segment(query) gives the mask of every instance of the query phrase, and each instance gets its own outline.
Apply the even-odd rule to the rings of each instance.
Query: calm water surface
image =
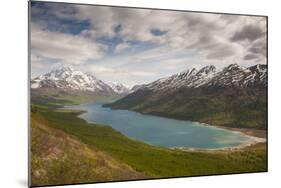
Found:
[[[103,105],[99,103],[95,103],[93,104],[87,104],[67,106],[64,108],[84,110],[88,111],[78,116],[90,122],[101,124],[110,126],[131,138],[139,140],[152,145],[168,147],[180,147],[203,148],[211,149],[229,147],[237,146],[246,142],[251,138],[240,133],[205,125],[195,122],[167,118],[150,115],[146,115],[131,111],[125,110],[117,110],[101,106]]]

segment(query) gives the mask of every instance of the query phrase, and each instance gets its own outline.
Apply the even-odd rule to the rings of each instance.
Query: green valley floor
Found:
[[[59,109],[63,104],[60,100],[48,105],[36,102],[32,102],[31,115],[31,180],[32,186],[82,183],[128,180],[137,179],[165,178],[172,177],[208,175],[253,172],[262,172],[267,171],[267,152],[265,143],[230,151],[231,150],[219,151],[185,151],[153,146],[126,137],[109,126],[104,125],[90,124],[84,120],[77,117],[82,111]]]

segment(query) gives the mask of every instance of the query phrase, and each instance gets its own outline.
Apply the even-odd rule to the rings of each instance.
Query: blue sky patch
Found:
[[[159,29],[152,29],[151,32],[154,36],[161,36],[167,33],[169,31],[163,31]]]
[[[32,21],[36,23],[43,24],[44,31],[45,30],[55,32],[61,32],[76,35],[82,32],[80,31],[86,30],[90,28],[90,24],[88,20],[78,20],[70,17],[75,13],[75,11],[72,7],[60,5],[59,7],[57,6],[53,6],[52,4],[48,4],[40,2],[32,2],[31,7],[32,5],[31,13]],[[69,15],[69,19],[66,15],[63,19],[57,16],[56,17],[56,13],[61,13]]]
[[[114,28],[114,32],[117,33],[121,32],[122,30],[122,26],[123,25],[119,24]]]

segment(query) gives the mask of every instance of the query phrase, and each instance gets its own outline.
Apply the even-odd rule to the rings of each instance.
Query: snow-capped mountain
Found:
[[[246,77],[245,80],[246,80],[248,85],[254,85],[258,83],[259,84],[267,86],[268,83],[267,78],[268,77],[267,70],[267,65],[263,65],[259,64],[251,67],[249,67],[250,72],[251,70],[251,74]]]
[[[44,88],[56,88],[64,90],[74,90],[89,91],[98,94],[107,95],[116,94],[115,92],[109,85],[102,81],[98,79],[94,76],[91,74],[84,73],[80,71],[75,70],[71,67],[60,67],[56,69],[55,69],[50,72],[43,75],[41,75],[31,80],[31,88],[33,89]]]
[[[237,87],[244,88],[258,86],[267,86],[267,65],[257,65],[246,68],[241,66],[237,64],[232,64],[219,71],[217,71],[215,66],[211,65],[210,66],[206,66],[198,70],[194,68],[171,76],[166,78],[159,79],[149,84],[143,86],[138,89],[148,89],[154,91],[168,90],[170,91],[175,90],[179,88],[200,88],[217,87],[222,88]]]
[[[131,87],[130,92],[133,92],[141,88],[146,86],[146,84],[141,84],[139,85],[133,85],[135,86]]]
[[[207,85],[209,86],[213,86],[226,88],[233,87],[247,88],[248,87],[263,86],[267,86],[267,66],[265,65],[260,65],[260,64],[246,68],[238,65],[236,64],[232,64],[222,70],[221,72],[217,73]]]
[[[213,65],[204,67],[198,71],[194,68],[190,70],[187,70],[178,74],[172,75],[171,77],[165,78],[160,79],[145,86],[148,88],[153,90],[170,89],[176,89],[182,87],[196,88],[207,83],[212,78],[213,78],[216,73],[216,69]]]
[[[267,87],[267,65],[262,65],[260,64],[246,68],[237,64],[232,64],[219,71],[217,71],[216,67],[212,65],[204,67],[198,70],[194,68],[166,78],[159,79],[151,83],[147,84],[134,86],[131,90],[122,84],[118,83],[106,83],[91,74],[75,70],[71,67],[60,67],[51,71],[50,72],[39,76],[31,80],[31,89],[46,88],[56,88],[64,90],[74,90],[89,91],[101,95],[127,94],[136,92],[139,90],[145,90],[166,92],[174,91],[180,88],[194,89],[199,88],[237,88],[260,87]]]
[[[173,75],[169,77],[160,79],[140,87],[139,89],[112,103],[104,105],[116,109],[126,109],[136,111],[142,113],[178,119],[185,119],[193,121],[197,121],[215,125],[230,127],[243,127],[252,128],[254,127],[267,128],[266,120],[267,114],[267,65],[256,65],[247,68],[236,64],[232,64],[220,70],[213,66],[207,66],[198,70],[194,69],[187,70],[178,74]]]
[[[116,82],[110,82],[106,83],[113,89],[113,91],[119,94],[128,94],[130,91],[130,89],[124,85],[120,83]]]

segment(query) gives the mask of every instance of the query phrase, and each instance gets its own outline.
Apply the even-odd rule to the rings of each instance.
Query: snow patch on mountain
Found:
[[[255,86],[267,86],[267,65],[257,65],[246,68],[237,64],[231,64],[220,71],[217,71],[215,66],[212,65],[206,66],[198,70],[194,68],[190,70],[189,69],[185,71],[178,74],[173,75],[169,77],[159,79],[151,83],[144,85],[138,89],[147,89],[155,91],[162,91],[174,90],[180,88],[197,88],[218,87],[222,88],[235,87],[239,87],[243,88]]]
[[[57,88],[65,90],[76,90],[89,91],[102,94],[113,94],[115,93],[111,87],[102,81],[96,78],[94,75],[81,72],[81,71],[74,70],[72,67],[68,67],[62,66],[47,73],[43,75],[41,75],[31,80],[31,87],[32,89],[43,88]]]
[[[172,75],[171,77],[165,78],[160,79],[145,86],[148,88],[153,90],[172,89],[176,89],[182,87],[196,88],[201,86],[208,82],[214,76],[216,72],[216,68],[211,65],[209,66],[204,67],[198,71],[194,68],[190,70],[189,69],[185,71],[178,74]]]
[[[134,85],[134,86],[130,88],[130,93],[135,92],[137,90],[142,88],[146,86],[146,84],[141,84],[137,85]]]
[[[116,82],[109,82],[107,83],[113,90],[114,91],[119,94],[128,94],[130,91],[130,89],[124,85],[120,83]]]

